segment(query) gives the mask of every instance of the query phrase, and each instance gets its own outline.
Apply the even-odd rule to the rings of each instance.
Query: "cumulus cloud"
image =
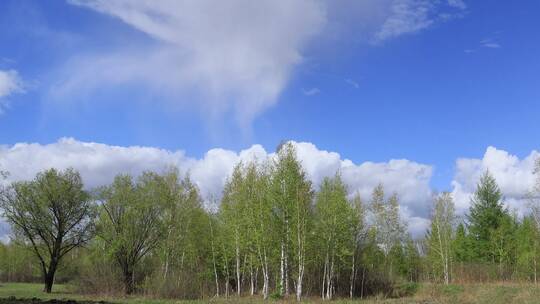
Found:
[[[261,145],[255,145],[239,152],[221,149],[211,149],[200,159],[189,157],[182,151],[170,151],[158,148],[137,146],[125,147],[78,141],[71,138],[63,138],[57,142],[47,145],[24,143],[0,147],[0,169],[10,171],[9,180],[25,180],[33,178],[37,172],[53,167],[60,169],[72,167],[79,171],[87,187],[91,188],[110,183],[117,173],[127,173],[137,175],[146,170],[162,171],[173,166],[178,167],[183,172],[189,172],[193,180],[199,187],[205,199],[219,198],[225,182],[232,172],[234,165],[241,161],[264,160],[275,157],[274,153],[267,152]],[[324,176],[333,176],[337,171],[341,172],[343,180],[348,184],[350,196],[358,192],[365,201],[369,199],[372,189],[381,182],[389,194],[395,192],[400,196],[403,209],[402,214],[406,217],[414,220],[412,229],[419,231],[425,228],[428,206],[431,194],[429,184],[432,172],[432,167],[407,160],[393,160],[383,163],[368,162],[357,164],[341,157],[338,153],[321,150],[311,143],[295,142],[298,157],[309,177],[317,188]]]
[[[522,215],[526,212],[526,195],[532,189],[535,179],[533,172],[535,160],[540,157],[540,153],[536,151],[532,151],[529,155],[522,159],[503,150],[489,146],[481,159],[467,158],[461,158],[456,161],[456,171],[454,179],[452,182],[453,193],[458,213],[463,214],[467,212],[470,205],[470,199],[475,190],[481,175],[487,170],[494,176],[504,195],[506,206]]]
[[[8,101],[7,97],[14,93],[19,93],[23,91],[23,86],[21,78],[19,76],[17,71],[13,70],[0,70],[0,114],[2,114],[4,110],[8,105]]]

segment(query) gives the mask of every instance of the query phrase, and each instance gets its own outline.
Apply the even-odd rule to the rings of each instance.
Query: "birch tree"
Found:
[[[348,264],[353,253],[354,247],[354,231],[357,219],[352,207],[347,199],[347,189],[338,173],[334,178],[325,178],[316,197],[315,214],[315,234],[317,238],[316,242],[320,245],[324,260],[323,265],[322,299],[332,299],[335,288],[336,275],[344,266]]]
[[[430,263],[436,275],[443,278],[444,284],[449,285],[451,278],[451,258],[453,254],[452,243],[456,216],[454,204],[451,194],[447,192],[444,192],[434,198],[434,203],[431,220],[431,226],[426,236],[428,245],[428,255]]]
[[[273,167],[271,180],[272,196],[274,208],[274,213],[281,229],[280,234],[280,286],[282,295],[288,295],[289,291],[289,273],[293,276],[296,289],[296,296],[297,300],[301,299],[306,260],[306,247],[307,235],[310,228],[311,210],[313,195],[311,184],[296,156],[296,151],[294,147],[291,143],[285,143],[279,150],[277,154],[277,159]]]
[[[273,259],[273,252],[272,248],[276,240],[274,236],[275,226],[272,219],[272,205],[268,190],[270,185],[269,167],[265,164],[257,168],[257,163],[253,162],[247,165],[245,179],[247,184],[246,191],[247,189],[248,203],[247,210],[250,246],[258,261],[256,267],[260,267],[262,272],[263,282],[262,292],[264,300],[268,298],[270,285],[270,264]],[[251,294],[254,294],[253,269],[250,269],[250,276]]]
[[[241,254],[243,251],[244,234],[245,204],[242,191],[243,191],[244,183],[242,174],[242,164],[240,163],[234,167],[232,176],[227,182],[224,189],[223,197],[220,209],[220,215],[228,241],[224,244],[224,248],[228,248],[234,252],[231,255],[235,257],[236,292],[239,297],[241,293]]]
[[[351,269],[349,289],[349,297],[353,299],[354,293],[354,287],[356,283],[358,269],[357,264],[359,260],[358,256],[360,255],[360,246],[366,238],[367,232],[365,221],[365,208],[359,194],[356,194],[353,198],[350,203],[352,207],[353,216],[352,225],[352,235],[353,249],[351,257]],[[365,278],[365,269],[363,267],[362,280]]]
[[[387,258],[386,259],[388,274],[391,275],[394,273],[394,266],[393,259],[389,258],[390,251],[394,248],[400,247],[405,239],[406,224],[401,221],[399,210],[399,202],[398,197],[395,193],[386,200],[383,186],[380,184],[373,190],[372,197],[370,204],[370,209],[372,213],[376,236],[378,244],[381,248]]]

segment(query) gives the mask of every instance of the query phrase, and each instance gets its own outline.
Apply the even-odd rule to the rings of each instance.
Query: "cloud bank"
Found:
[[[211,149],[200,159],[186,156],[185,151],[170,151],[157,148],[136,146],[124,147],[78,141],[72,138],[64,138],[55,143],[45,145],[24,143],[0,147],[0,169],[10,171],[9,181],[32,179],[37,172],[53,167],[60,169],[72,167],[80,172],[87,187],[91,188],[110,183],[117,173],[127,173],[137,175],[146,170],[162,171],[172,166],[177,166],[182,172],[189,172],[193,180],[199,187],[205,199],[219,198],[227,178],[232,172],[234,165],[241,161],[262,160],[274,157],[275,153],[267,152],[261,145],[254,145],[247,149],[238,152],[221,149]],[[379,183],[383,183],[388,193],[397,192],[401,198],[403,214],[414,221],[423,223],[428,214],[426,207],[430,200],[431,192],[429,184],[432,172],[431,166],[407,160],[392,160],[382,163],[365,162],[359,165],[342,158],[338,153],[321,150],[311,143],[301,142],[294,142],[298,156],[316,188],[325,176],[333,176],[339,169],[351,195],[359,193],[364,200],[368,200],[373,189]],[[421,225],[415,229],[421,230],[426,228]]]
[[[53,167],[60,169],[72,167],[78,170],[88,188],[92,188],[110,183],[116,174],[125,173],[137,175],[146,170],[163,171],[173,166],[190,175],[199,188],[210,209],[215,207],[210,202],[212,198],[220,198],[222,189],[234,166],[241,161],[246,162],[254,160],[261,161],[275,157],[274,153],[266,150],[260,145],[254,145],[238,152],[219,148],[210,150],[200,158],[189,157],[181,150],[173,151],[152,147],[133,146],[125,147],[89,142],[82,142],[72,138],[63,138],[52,144],[19,143],[11,146],[0,146],[0,169],[10,171],[9,181],[32,179],[37,172]],[[385,162],[371,162],[355,163],[342,157],[339,153],[320,149],[312,143],[304,142],[293,142],[297,150],[297,155],[309,177],[317,188],[325,176],[333,176],[338,170],[347,186],[350,195],[359,194],[367,203],[376,184],[383,183],[388,194],[395,192],[399,195],[402,215],[409,226],[409,231],[415,236],[421,236],[429,225],[429,221],[433,192],[430,184],[433,172],[433,166],[404,159],[396,159]],[[470,197],[474,191],[482,173],[488,170],[493,174],[505,196],[505,205],[523,215],[526,211],[526,195],[533,187],[535,178],[533,174],[534,162],[540,155],[539,151],[533,151],[523,159],[499,149],[488,147],[482,158],[461,158],[456,161],[455,175],[450,187],[455,200],[458,214],[462,215],[466,213],[470,204]],[[3,228],[0,223],[0,236]]]

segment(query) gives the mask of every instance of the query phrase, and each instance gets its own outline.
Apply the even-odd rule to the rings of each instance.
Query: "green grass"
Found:
[[[448,286],[432,284],[421,284],[414,295],[396,299],[382,299],[372,298],[360,301],[356,300],[352,301],[345,299],[330,302],[340,304],[353,303],[363,303],[370,304],[374,303],[405,304],[463,304],[502,304],[521,303],[525,304],[540,303],[540,287],[532,284],[504,283],[497,284],[481,284],[453,285]],[[294,299],[287,301],[278,301],[270,300],[266,302],[259,298],[250,298],[212,299],[192,301],[184,300],[171,300],[147,298],[142,296],[124,297],[91,296],[74,293],[67,285],[55,285],[51,294],[43,293],[41,284],[17,283],[2,283],[0,287],[0,298],[5,298],[13,296],[17,298],[39,298],[44,300],[55,299],[67,299],[81,301],[87,300],[94,301],[104,301],[122,304],[186,304],[211,303],[295,303]],[[317,298],[313,298],[303,301],[307,303],[330,303]]]

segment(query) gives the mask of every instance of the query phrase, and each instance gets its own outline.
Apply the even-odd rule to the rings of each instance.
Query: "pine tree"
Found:
[[[456,229],[455,236],[452,242],[453,254],[455,261],[460,263],[469,262],[473,259],[474,254],[472,250],[471,239],[468,234],[465,226],[463,223],[459,223]]]
[[[487,170],[481,178],[479,182],[476,190],[471,200],[471,205],[468,217],[469,224],[468,229],[473,242],[471,244],[475,259],[479,261],[490,262],[498,262],[499,258],[493,247],[493,239],[495,232],[509,216],[508,212],[504,207],[502,201],[502,194],[493,176]]]

